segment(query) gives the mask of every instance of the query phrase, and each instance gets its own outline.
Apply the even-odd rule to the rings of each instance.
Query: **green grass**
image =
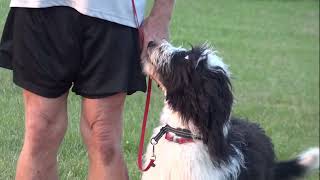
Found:
[[[231,0],[227,1],[209,0],[184,0],[177,1],[174,16],[172,20],[171,37],[172,42],[177,45],[199,44],[207,41],[216,46],[233,72],[233,82],[236,99],[234,114],[260,123],[273,140],[278,158],[283,159],[292,158],[307,147],[314,146],[319,146],[319,1],[310,0],[304,1],[282,0],[277,1],[245,0],[241,1]],[[20,89],[13,85],[10,71],[1,69],[0,75],[0,179],[13,179],[19,151],[22,144],[24,126],[23,117],[23,106]],[[69,128],[59,154],[60,172],[61,179],[85,179],[87,166],[86,152],[80,138],[79,125],[80,98],[71,94],[69,101]],[[127,98],[125,113],[125,120],[123,145],[131,179],[139,179],[139,173],[136,166],[136,158],[141,119],[143,114],[144,94],[138,93]],[[156,126],[163,100],[158,90],[154,88],[149,124],[149,136],[151,128]],[[8,10],[8,0],[0,0],[0,35]],[[305,179],[315,180],[320,178],[318,172]]]

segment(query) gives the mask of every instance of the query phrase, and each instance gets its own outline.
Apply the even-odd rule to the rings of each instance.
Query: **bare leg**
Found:
[[[18,161],[16,173],[16,180],[58,180],[57,167],[57,160],[56,158],[59,146],[64,136],[67,126],[67,94],[65,94],[60,97],[51,99],[42,97],[25,90],[23,92],[25,111],[25,134],[23,147]]]
[[[82,108],[81,128],[81,132],[89,154],[89,169],[88,180],[103,180],[107,179],[114,180],[124,180],[128,179],[128,174],[126,166],[123,159],[121,147],[122,125],[122,114],[126,94],[120,93],[109,97],[98,99],[83,99]]]

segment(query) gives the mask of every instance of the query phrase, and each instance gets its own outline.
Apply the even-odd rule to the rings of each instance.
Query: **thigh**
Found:
[[[56,98],[48,98],[40,96],[27,90],[23,90],[23,96],[25,109],[26,113],[29,113],[34,114],[37,112],[42,112],[48,114],[47,116],[55,116],[63,112],[67,112],[67,99],[68,93],[66,93]]]

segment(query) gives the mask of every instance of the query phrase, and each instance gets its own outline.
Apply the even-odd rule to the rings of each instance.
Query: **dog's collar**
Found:
[[[187,138],[181,137],[173,133],[169,132],[167,132],[165,136],[165,139],[169,141],[176,142],[174,143],[182,144],[187,143],[194,142],[193,138]]]
[[[191,131],[187,129],[175,128],[172,127],[168,125],[167,125],[163,127],[162,127],[157,135],[151,139],[151,144],[153,145],[157,144],[161,137],[165,134],[166,134],[165,139],[167,139],[167,140],[181,144],[192,142],[194,142],[194,140],[201,140],[201,137],[198,136],[193,134],[192,133]]]

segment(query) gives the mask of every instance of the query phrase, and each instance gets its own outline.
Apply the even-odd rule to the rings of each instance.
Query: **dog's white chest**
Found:
[[[237,178],[240,166],[240,159],[232,158],[229,159],[230,164],[225,164],[218,168],[213,165],[207,150],[207,146],[202,143],[202,141],[196,140],[193,142],[180,144],[170,141],[168,141],[163,136],[155,147],[156,162],[155,160],[156,167],[151,167],[148,171],[143,173],[142,178],[144,180],[229,180]],[[175,113],[165,105],[163,109],[160,121],[162,125],[168,124],[173,127],[185,128],[181,121],[179,114]],[[148,163],[149,159],[152,155],[152,145],[149,143],[145,157],[146,163]],[[160,126],[154,129],[152,137],[158,134],[162,126]],[[188,127],[192,132],[193,134],[197,134],[197,130],[193,128],[193,125],[189,124]]]
[[[156,167],[152,167],[149,171],[145,172],[142,177],[143,180],[210,180],[224,180],[224,174],[222,174],[221,169],[217,169],[214,167],[206,150],[206,148],[201,141],[192,142],[190,143],[180,144],[166,140],[167,139],[162,138],[156,146],[155,149],[155,153],[157,157],[156,162],[155,160]],[[148,161],[152,154],[152,146],[149,144],[145,158]],[[159,127],[154,131],[154,135],[158,132],[161,127]]]

